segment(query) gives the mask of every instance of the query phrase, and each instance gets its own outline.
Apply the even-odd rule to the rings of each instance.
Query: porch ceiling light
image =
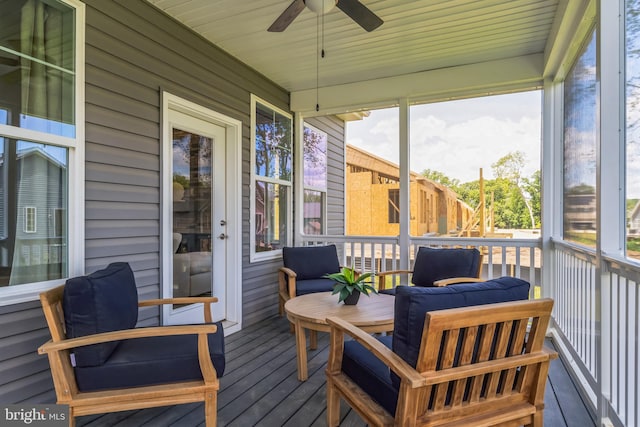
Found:
[[[316,14],[321,15],[325,14],[332,10],[336,5],[338,0],[305,0],[305,5]]]

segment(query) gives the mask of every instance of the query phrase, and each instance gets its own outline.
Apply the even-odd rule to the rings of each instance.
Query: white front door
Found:
[[[170,268],[173,272],[164,276],[170,278],[170,286],[165,286],[165,297],[214,296],[218,298],[212,309],[214,321],[226,319],[227,267],[226,257],[227,234],[225,164],[226,128],[206,120],[178,111],[169,110],[170,155],[171,163],[170,167],[171,185],[169,189],[172,245],[171,262],[165,264],[164,268]],[[165,324],[199,323],[203,321],[202,305],[173,305],[165,316]]]

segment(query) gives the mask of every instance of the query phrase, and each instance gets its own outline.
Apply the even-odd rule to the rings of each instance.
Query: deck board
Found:
[[[280,426],[294,427],[309,426],[318,427],[326,425],[325,369],[328,353],[328,334],[318,333],[318,349],[308,352],[309,379],[304,382],[297,381],[295,342],[285,318],[274,318],[246,328],[242,331],[225,338],[226,367],[224,376],[220,379],[221,387],[218,397],[218,425],[238,427],[255,426],[269,427]],[[552,362],[545,395],[545,425],[556,427],[590,427],[595,425],[561,360],[557,359]],[[179,427],[204,425],[204,413],[202,405],[198,403],[90,416],[78,417],[77,426],[108,427],[168,426]],[[343,427],[362,427],[366,425],[361,418],[343,403],[341,409]]]

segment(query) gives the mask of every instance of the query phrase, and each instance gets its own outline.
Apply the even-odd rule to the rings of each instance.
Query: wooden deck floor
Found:
[[[328,334],[319,333],[317,350],[309,352],[309,378],[305,383],[297,380],[294,337],[289,332],[288,322],[282,318],[276,318],[247,328],[225,339],[227,365],[218,396],[218,425],[243,427],[252,426],[289,426],[294,427],[326,425],[325,410],[325,367],[328,351]],[[560,359],[552,362],[545,397],[545,427],[590,427],[595,425]],[[77,425],[95,427],[110,426],[199,426],[204,424],[204,413],[202,404],[190,404],[77,418]],[[356,413],[343,406],[342,426],[364,426],[365,424]]]

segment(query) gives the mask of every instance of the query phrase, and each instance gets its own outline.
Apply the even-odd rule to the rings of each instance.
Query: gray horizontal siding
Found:
[[[47,397],[37,397],[43,394],[50,399],[53,395],[51,391],[53,386],[49,370],[48,357],[37,355],[37,348],[50,338],[39,302],[34,301],[26,303],[9,306],[0,307],[0,341],[2,348],[0,352],[0,402],[8,403],[33,402],[40,402]]]
[[[85,133],[85,271],[89,273],[117,261],[128,261],[134,270],[140,300],[160,297],[161,260],[160,253],[161,146],[160,93],[165,90],[226,115],[242,121],[242,202],[243,323],[247,326],[277,313],[277,269],[281,264],[280,260],[249,264],[250,146],[250,97],[252,93],[283,109],[288,110],[289,94],[283,89],[142,0],[86,0]],[[55,401],[47,358],[36,354],[36,348],[49,338],[39,303],[35,302],[0,308],[0,401],[5,403],[32,402],[51,402]],[[340,192],[330,196],[330,223],[339,223],[335,219],[343,207],[343,178],[338,171],[343,163],[341,141],[344,136],[343,124],[339,119],[314,119],[313,125],[329,133],[332,154],[330,158],[330,188],[339,188]],[[158,324],[160,314],[156,308],[144,308],[139,315],[139,325],[148,326]],[[341,232],[342,226],[330,225],[331,232]]]

